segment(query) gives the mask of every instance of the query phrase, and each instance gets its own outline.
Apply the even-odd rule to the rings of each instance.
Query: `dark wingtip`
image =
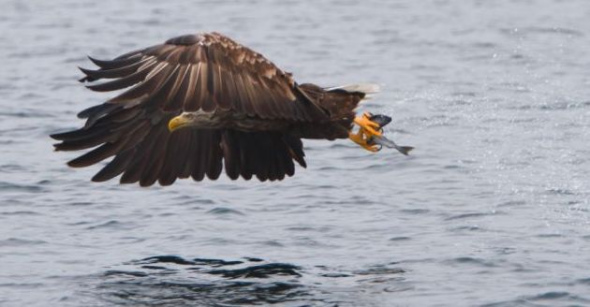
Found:
[[[98,173],[97,175],[93,176],[91,179],[92,182],[103,182],[108,180],[109,179],[105,179],[101,177],[98,177]]]
[[[64,143],[58,143],[56,144],[51,145],[54,147],[54,151],[61,151],[60,148],[61,146],[60,145]]]
[[[113,175],[105,172],[101,170],[92,177],[91,180],[93,182],[104,182],[109,180],[117,176],[118,174],[117,175]]]
[[[82,83],[94,81],[96,79],[93,79],[90,77],[91,71],[87,69],[83,68],[79,66],[77,68],[83,73],[86,75],[78,80],[78,81]]]
[[[88,59],[97,66],[100,67],[102,67],[108,64],[108,61],[99,60],[88,55],[87,54]]]
[[[75,131],[68,131],[57,133],[50,134],[49,137],[50,137],[55,140],[62,141],[64,140],[74,132],[78,130],[73,130]],[[54,144],[54,146],[57,145],[59,144]]]
[[[73,159],[75,160],[68,161],[66,164],[70,167],[77,168],[86,166],[80,163],[78,159]]]

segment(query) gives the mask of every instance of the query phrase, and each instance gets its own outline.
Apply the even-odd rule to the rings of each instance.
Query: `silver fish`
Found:
[[[414,147],[408,146],[399,146],[393,141],[385,137],[386,136],[380,135],[382,136],[373,136],[368,139],[367,142],[368,145],[377,145],[384,146],[388,148],[394,148],[404,155],[408,155],[410,151],[414,149]],[[391,122],[391,117],[384,115],[379,114],[375,115],[371,114],[370,119],[372,121],[379,124],[379,131],[385,126]]]
[[[370,145],[379,145],[384,146],[388,148],[394,148],[404,155],[408,155],[410,151],[414,149],[414,147],[408,146],[400,146],[398,145],[393,141],[389,139],[384,136],[373,136],[366,142]]]

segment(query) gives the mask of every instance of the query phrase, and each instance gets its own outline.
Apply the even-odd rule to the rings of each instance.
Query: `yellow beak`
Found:
[[[188,125],[190,122],[187,118],[181,115],[180,115],[171,119],[168,124],[168,128],[170,132],[172,132],[178,129]]]

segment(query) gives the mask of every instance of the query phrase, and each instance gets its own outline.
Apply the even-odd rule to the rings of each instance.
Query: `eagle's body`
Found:
[[[102,92],[128,89],[104,103],[79,112],[79,117],[87,119],[85,126],[78,130],[51,135],[62,142],[55,145],[57,150],[78,150],[97,147],[68,163],[72,167],[90,166],[109,157],[116,156],[94,177],[93,181],[104,181],[122,174],[121,183],[139,182],[142,186],[149,186],[157,181],[163,185],[170,185],[178,178],[191,177],[199,182],[202,178],[218,179],[223,167],[231,179],[256,177],[261,180],[280,180],[295,173],[293,160],[306,167],[301,138],[328,139],[351,138],[365,148],[370,149],[359,133],[356,139],[351,136],[354,121],[370,131],[372,126],[355,119],[354,109],[372,87],[344,87],[328,89],[311,84],[297,84],[292,77],[259,54],[218,33],[208,33],[174,38],[162,44],[128,53],[109,61],[90,59],[99,67],[98,71],[81,69],[87,76],[80,81],[90,82],[102,79],[114,80],[87,86],[92,90]]]
[[[331,140],[348,137],[348,132],[352,127],[356,106],[365,96],[365,92],[349,92],[339,89],[325,90],[313,84],[296,85],[313,103],[310,107],[319,108],[326,114],[317,119],[309,120],[286,119],[273,117],[266,118],[257,115],[253,115],[233,109],[225,109],[218,108],[211,112],[207,112],[201,109],[193,112],[182,112],[182,117],[190,121],[192,128],[203,129],[231,129],[249,132],[264,131],[280,131],[287,132],[300,138],[327,139]],[[320,124],[325,126],[324,129],[317,129]]]

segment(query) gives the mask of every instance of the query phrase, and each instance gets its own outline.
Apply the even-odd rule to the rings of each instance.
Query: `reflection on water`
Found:
[[[291,264],[268,262],[262,259],[249,257],[241,260],[202,259],[204,258],[186,259],[176,256],[167,255],[150,257],[142,260],[129,262],[116,269],[111,269],[96,277],[96,284],[89,287],[88,292],[99,297],[104,301],[112,305],[131,306],[139,305],[152,306],[233,306],[248,305],[301,306],[372,306],[376,302],[364,301],[361,295],[354,297],[359,288],[352,286],[356,283],[375,283],[388,284],[389,291],[403,291],[394,282],[402,279],[403,269],[385,266],[364,271],[344,273],[320,273],[326,271],[325,267],[314,268],[310,271]],[[348,283],[348,288],[342,287]],[[349,278],[348,282],[341,281]]]

